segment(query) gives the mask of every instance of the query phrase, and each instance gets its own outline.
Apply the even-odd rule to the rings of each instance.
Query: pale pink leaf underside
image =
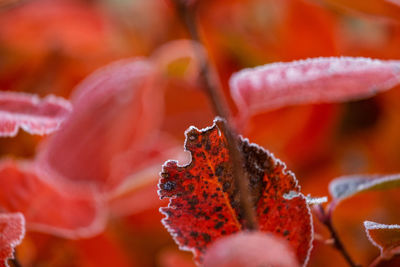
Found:
[[[117,187],[124,182],[127,173],[131,171],[126,169],[120,170],[116,165],[116,158],[123,158],[127,162],[141,158],[140,153],[133,153],[137,151],[141,151],[152,144],[158,132],[162,117],[162,87],[158,85],[157,72],[152,63],[143,59],[126,59],[111,64],[96,71],[85,79],[75,90],[71,100],[74,107],[74,111],[60,130],[50,137],[39,153],[39,161],[44,168],[54,173],[53,177],[62,177],[67,181],[84,185],[94,185],[102,191],[108,191]],[[135,164],[130,164],[131,169],[136,169]],[[127,159],[128,154],[135,158]],[[124,168],[129,165],[122,164]]]
[[[24,216],[20,213],[0,213],[0,267],[9,267],[7,260],[13,258],[14,248],[20,244],[25,234],[25,221]]]
[[[291,105],[330,102],[339,102],[359,99],[369,97],[375,94],[392,88],[400,83],[400,61],[390,60],[375,60],[367,58],[339,57],[329,57],[327,58],[314,58],[284,63],[275,63],[243,70],[233,75],[230,80],[231,94],[241,112],[252,114]]]
[[[300,265],[297,260],[296,255],[288,241],[283,238],[272,233],[269,233],[253,231],[254,232],[242,232],[222,237],[210,245],[205,254],[203,265],[205,267],[240,267],[245,266],[250,267],[269,266],[292,267],[299,267]]]
[[[368,237],[372,244],[380,249],[382,258],[389,259],[394,256],[392,255],[400,254],[400,225],[394,224],[389,225],[385,224],[382,224],[370,221],[365,221],[364,226]]]
[[[22,212],[26,218],[28,230],[44,232],[68,238],[78,238],[95,235],[103,230],[105,218],[104,209],[102,202],[95,192],[61,184],[57,187],[46,182],[46,173],[40,171],[33,163],[27,162],[17,162],[10,160],[6,160],[0,163],[0,207],[8,212]]]
[[[344,176],[334,179],[329,185],[329,190],[336,204],[343,200],[352,196],[363,192],[396,188],[400,187],[400,174],[393,174],[391,175],[354,175]]]
[[[24,93],[8,92],[0,92],[0,137],[11,137],[15,136],[20,128],[31,134],[35,134],[42,135],[51,133],[58,129],[63,120],[71,113],[71,106],[69,102],[62,98],[50,95],[41,100],[37,95]]]

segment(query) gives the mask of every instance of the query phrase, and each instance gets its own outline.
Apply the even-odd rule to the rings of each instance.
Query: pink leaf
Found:
[[[20,213],[0,213],[0,267],[9,267],[7,260],[13,258],[14,248],[20,244],[25,234],[25,221],[24,216]]]
[[[35,95],[23,93],[7,92],[0,92],[0,137],[13,137],[18,133],[18,129],[21,128],[31,134],[37,134],[42,135],[51,133],[58,129],[61,123],[71,111],[71,105],[67,100],[50,95],[42,100]]]
[[[358,194],[372,191],[381,190],[387,190],[400,187],[400,174],[384,175],[354,175],[344,176],[337,178],[330,182],[329,186],[329,190],[332,197],[332,201],[329,207],[329,212],[333,212],[338,205],[344,200]]]
[[[121,170],[119,166],[120,159],[142,162],[142,155],[137,151],[143,151],[153,143],[157,136],[162,117],[162,88],[157,82],[158,75],[151,63],[141,59],[128,59],[116,62],[100,69],[85,79],[76,89],[72,98],[74,111],[61,129],[50,138],[39,154],[39,161],[49,171],[58,174],[53,176],[62,177],[66,180],[79,183],[83,185],[94,185],[99,189],[105,191],[118,187],[137,165],[131,164],[129,170],[124,163]]]
[[[96,194],[92,191],[64,185],[57,187],[45,182],[47,174],[36,169],[34,164],[28,163],[17,163],[10,160],[0,162],[0,207],[10,212],[22,212],[26,219],[28,229],[49,233],[60,236],[70,238],[79,238],[93,235],[99,232],[103,229],[105,219],[102,202]]]
[[[230,83],[232,97],[239,107],[241,112],[256,113],[291,105],[327,102],[338,102],[359,99],[369,97],[375,94],[392,88],[400,83],[400,61],[373,60],[368,58],[359,58],[343,57],[339,58],[331,57],[329,58],[315,58],[285,63],[274,63],[250,69],[246,69],[234,74],[231,78]]]
[[[286,240],[271,233],[255,232],[240,232],[240,233],[220,238],[207,249],[204,259],[203,266],[206,267],[240,267],[245,266],[249,267],[266,266],[295,267],[300,266],[296,259],[296,255]]]

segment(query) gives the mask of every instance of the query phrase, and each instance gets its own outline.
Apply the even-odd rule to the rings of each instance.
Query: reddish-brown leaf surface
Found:
[[[161,198],[170,198],[169,206],[160,210],[167,216],[163,222],[182,249],[193,251],[197,260],[201,261],[204,252],[209,244],[223,236],[243,230],[243,220],[239,206],[239,194],[232,178],[232,164],[230,160],[225,137],[219,130],[217,125],[225,122],[218,120],[212,127],[201,130],[191,127],[186,133],[185,149],[191,152],[192,159],[189,165],[179,167],[177,161],[169,161],[164,164],[159,187],[159,194]],[[267,232],[272,232],[287,239],[292,247],[296,252],[299,262],[306,264],[311,247],[312,233],[311,218],[305,197],[299,192],[300,188],[294,175],[286,169],[285,164],[276,159],[271,153],[258,146],[240,138],[240,147],[245,163],[245,168],[260,230]]]
[[[20,128],[31,134],[37,134],[42,135],[51,133],[58,129],[61,124],[71,112],[71,105],[67,100],[50,95],[42,100],[36,95],[32,94],[9,92],[0,92],[0,137],[11,137],[15,136]]]
[[[15,247],[20,244],[25,234],[25,221],[24,216],[20,213],[0,213],[0,267],[9,267],[7,260],[14,257],[13,254]]]
[[[387,61],[362,58],[343,57],[339,58],[333,57],[329,58],[316,58],[284,63],[275,63],[250,69],[246,69],[234,74],[231,78],[230,83],[232,96],[242,112],[257,113],[290,105],[331,102],[341,102],[369,97],[379,92],[390,89],[400,83],[400,61],[393,60]]]
[[[50,179],[46,177],[46,173],[39,171],[34,164],[27,162],[26,163],[7,160],[0,163],[0,208],[10,212],[22,212],[26,218],[28,230],[35,230],[69,238],[79,238],[93,235],[103,230],[104,226],[104,212],[100,198],[92,191],[66,185],[57,186],[45,182]]]

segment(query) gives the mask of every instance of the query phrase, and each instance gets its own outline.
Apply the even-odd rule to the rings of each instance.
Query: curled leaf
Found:
[[[139,154],[154,143],[157,138],[158,131],[162,117],[162,91],[157,82],[157,73],[151,63],[142,59],[126,59],[111,64],[98,70],[88,77],[76,88],[72,97],[74,111],[59,131],[50,137],[39,153],[38,160],[47,171],[54,173],[53,177],[62,177],[64,181],[72,182],[95,187],[102,191],[108,191],[116,188],[123,182],[127,175],[131,174],[138,164],[143,164],[144,160]]]
[[[369,221],[365,221],[364,226],[368,237],[372,244],[380,249],[381,257],[387,260],[391,258],[395,255],[400,254],[400,225],[393,225],[381,224],[374,222]]]
[[[220,238],[209,246],[205,254],[203,266],[206,267],[241,267],[245,266],[249,267],[268,266],[293,267],[300,266],[297,261],[296,256],[289,244],[285,239],[278,237],[274,235],[261,232],[243,232]]]
[[[62,98],[50,95],[41,100],[37,95],[23,93],[7,92],[0,92],[0,137],[11,137],[15,136],[20,128],[31,134],[35,134],[42,135],[51,133],[57,130],[66,117],[71,113],[71,106],[69,102]]]
[[[25,233],[25,221],[24,216],[20,213],[0,213],[0,267],[7,267],[9,266],[7,262],[8,260],[13,258],[14,248],[19,245],[24,237]]]
[[[69,238],[78,238],[90,236],[100,232],[104,226],[104,214],[102,202],[98,196],[91,190],[84,190],[66,185],[62,185],[58,187],[46,182],[46,173],[40,171],[31,163],[19,163],[9,160],[0,163],[0,207],[9,212],[19,212],[23,213],[26,219],[28,229],[52,234]]]
[[[393,61],[375,60],[367,58],[337,57],[317,58],[284,63],[274,63],[250,69],[246,69],[234,74],[230,79],[231,95],[242,112],[253,113],[266,111],[290,105],[327,102],[338,102],[359,99],[369,97],[375,94],[392,88],[400,83],[400,61]]]
[[[201,262],[203,254],[209,244],[223,236],[242,231],[245,224],[239,206],[239,194],[232,177],[232,164],[230,160],[225,136],[219,130],[223,121],[217,119],[212,127],[201,130],[191,127],[186,133],[185,147],[192,155],[192,161],[187,166],[178,166],[177,161],[168,161],[164,164],[159,185],[159,194],[161,198],[170,198],[169,206],[160,209],[167,216],[162,221],[181,248],[185,250],[190,250],[195,254],[197,262]],[[276,159],[271,153],[258,146],[240,138],[239,142],[244,161],[247,176],[260,231],[272,232],[288,240],[292,248],[296,252],[298,260],[303,264],[307,262],[312,240],[312,228],[310,212],[305,197],[301,193],[296,179],[292,173],[286,170],[285,164]],[[290,199],[285,196],[291,192],[295,194]]]
[[[330,183],[329,188],[330,193],[333,198],[330,209],[331,211],[343,200],[357,194],[370,191],[390,189],[400,187],[400,174],[395,174],[393,175],[354,175],[344,176],[337,178]]]

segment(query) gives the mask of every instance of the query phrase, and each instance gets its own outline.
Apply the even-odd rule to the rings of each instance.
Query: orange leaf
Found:
[[[83,190],[77,187],[70,187],[66,184],[57,186],[46,182],[46,173],[39,171],[34,164],[7,160],[0,163],[0,207],[10,212],[22,212],[26,218],[28,230],[34,230],[52,234],[68,238],[80,238],[94,235],[103,230],[105,222],[102,200],[91,190]]]
[[[364,224],[365,230],[367,233],[368,238],[374,246],[378,247],[381,252],[381,255],[374,262],[371,266],[377,265],[381,259],[388,260],[392,259],[396,255],[400,255],[400,225],[394,224],[382,224],[374,222],[369,221],[365,221]]]
[[[381,224],[374,222],[369,221],[365,221],[364,224],[366,231],[368,237],[372,244],[380,249],[381,253],[381,257],[385,259],[389,259],[396,255],[400,254],[400,225],[391,225]]]

